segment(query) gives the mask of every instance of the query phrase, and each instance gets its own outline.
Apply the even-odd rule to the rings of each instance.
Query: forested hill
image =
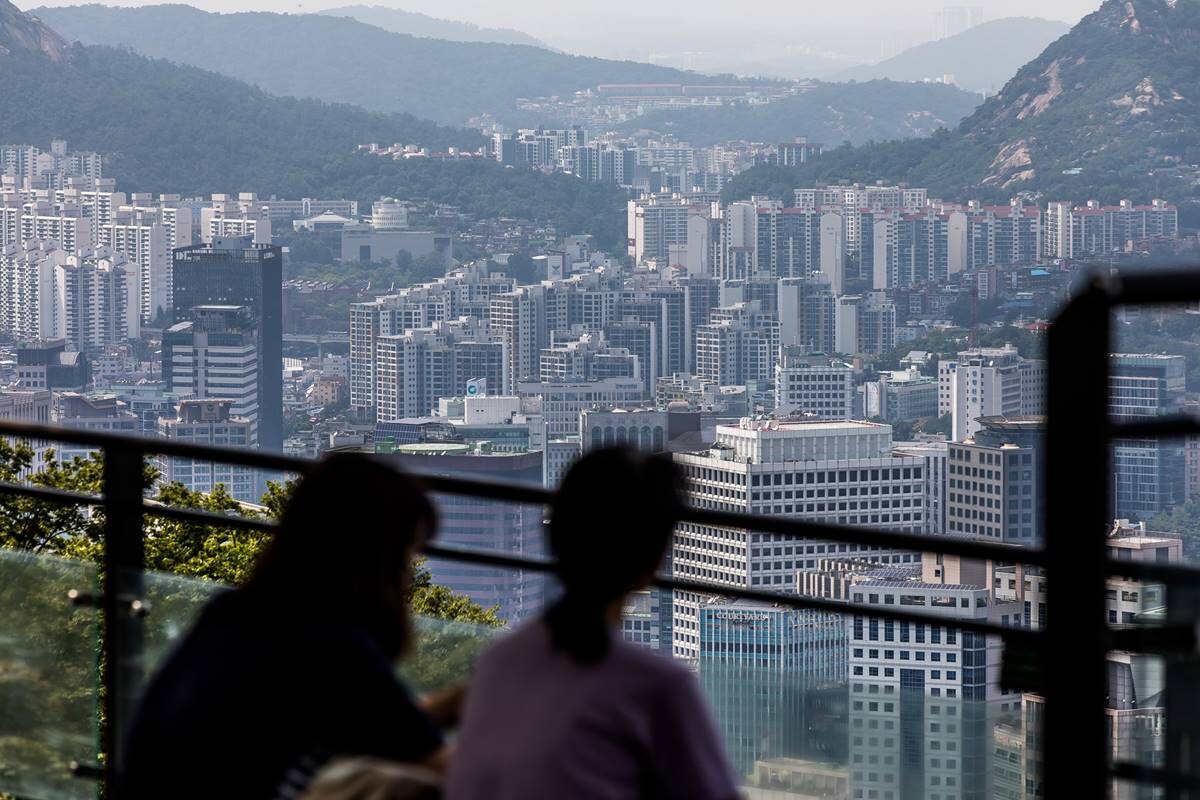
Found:
[[[7,110],[0,122],[0,141],[42,143],[63,137],[77,148],[97,150],[106,156],[106,168],[125,191],[175,192],[190,196],[243,191],[286,197],[346,197],[364,202],[386,195],[450,203],[477,217],[505,216],[543,221],[566,232],[593,233],[606,248],[623,242],[624,209],[617,188],[585,182],[566,175],[549,176],[529,169],[504,169],[493,161],[445,162],[430,160],[397,161],[355,151],[357,144],[368,141],[421,143],[439,149],[453,144],[473,149],[484,142],[476,132],[443,127],[405,115],[384,115],[318,101],[276,97],[226,77],[110,48],[74,46],[58,61],[34,49],[9,47],[0,58],[0,107]]]
[[[200,194],[243,186],[248,190],[285,193],[317,191],[328,168],[364,142],[407,142],[442,149],[452,145],[473,149],[484,143],[477,132],[440,126],[408,115],[371,113],[351,106],[272,96],[254,87],[202,70],[154,60],[112,48],[76,47],[67,58],[56,61],[27,51],[0,58],[1,139],[7,142],[44,143],[59,137],[82,149],[92,149],[107,155],[110,169],[130,190]]]
[[[260,87],[274,94],[346,102],[379,112],[405,112],[446,124],[461,125],[483,112],[512,122],[517,98],[566,95],[604,83],[705,83],[712,77],[641,63],[572,56],[530,46],[445,41],[394,33],[344,17],[258,13],[212,14],[182,4],[127,8],[87,5],[38,9],[32,12],[68,39],[90,44],[124,47],[149,56],[214,70]]]

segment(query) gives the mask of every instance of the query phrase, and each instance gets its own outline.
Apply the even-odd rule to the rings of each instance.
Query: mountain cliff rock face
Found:
[[[1011,189],[1038,184],[1066,171],[1149,171],[1194,163],[1199,152],[1197,130],[1200,113],[1200,0],[1109,0],[1031,62],[960,126],[960,134],[967,140],[983,146],[992,159],[977,175],[981,183]]]
[[[40,53],[57,62],[65,61],[70,55],[70,47],[65,40],[34,17],[26,15],[7,0],[0,0],[0,57],[6,56],[21,52]]]
[[[1167,197],[1174,200],[1200,199],[1200,0],[1108,0],[1016,73],[1003,87],[956,127],[928,138],[837,149],[785,177],[796,184],[815,180],[908,181],[946,197],[1002,200],[1015,195],[1061,200]],[[762,169],[736,178],[726,195],[736,196],[780,183],[785,178]]]

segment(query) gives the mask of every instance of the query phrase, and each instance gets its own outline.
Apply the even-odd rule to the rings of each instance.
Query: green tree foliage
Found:
[[[948,414],[940,416],[936,419],[922,420],[914,427],[922,433],[934,435],[939,434],[949,437],[952,432],[952,414]]]
[[[1146,524],[1149,529],[1157,532],[1178,534],[1182,540],[1184,560],[1190,562],[1200,561],[1200,499],[1193,498],[1175,507],[1170,511],[1156,516]]]
[[[146,570],[236,586],[248,577],[254,561],[270,539],[271,533],[176,520],[147,515],[144,525]],[[0,493],[0,547],[68,558],[77,561],[100,562],[104,533],[104,509],[61,504]],[[249,507],[233,498],[222,484],[209,493],[195,492],[178,483],[159,485],[153,496],[156,505],[274,521],[280,517],[294,483],[270,482],[258,508]],[[409,595],[416,613],[460,622],[493,626],[501,624],[493,609],[484,609],[468,599],[432,582],[428,569],[417,566]],[[92,495],[103,493],[102,463],[99,456],[61,461],[49,453],[45,466],[27,476],[33,485]],[[26,443],[13,444],[0,438],[0,480],[17,482],[32,469],[34,450]],[[143,472],[143,490],[150,491],[159,476],[149,465]]]
[[[910,351],[923,351],[932,354],[930,361],[922,367],[922,373],[936,378],[937,363],[938,359],[953,359],[957,353],[970,347],[968,334],[964,331],[936,331],[920,339],[900,343],[893,349],[877,357],[871,365],[878,370],[900,370],[900,362]],[[995,348],[1010,344],[1017,348],[1019,354],[1026,358],[1045,358],[1045,342],[1043,336],[1025,329],[1013,326],[981,327],[976,332],[975,347]]]

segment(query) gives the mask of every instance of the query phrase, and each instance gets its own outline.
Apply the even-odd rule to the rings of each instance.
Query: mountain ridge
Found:
[[[317,15],[350,17],[359,21],[391,32],[450,41],[525,45],[552,50],[545,42],[516,29],[485,27],[468,22],[444,19],[417,12],[380,5],[355,4],[318,11]]]
[[[943,74],[953,74],[956,84],[969,91],[993,91],[1011,78],[1021,66],[1035,58],[1053,41],[1069,31],[1070,26],[1062,22],[1030,17],[1007,17],[983,23],[953,36],[919,45],[878,63],[853,67],[827,77],[835,81],[883,79],[902,81],[919,81],[941,78]]]
[[[0,0],[0,56],[10,55],[21,52],[39,53],[55,61],[63,61],[69,57],[70,46],[58,33],[42,23],[35,17],[27,16],[8,0]]]
[[[696,83],[712,81],[714,77],[638,63],[573,56],[530,46],[436,40],[395,33],[345,17],[257,12],[213,14],[180,4],[121,8],[93,5],[34,9],[33,13],[64,36],[88,44],[126,47],[147,56],[210,69],[255,85],[273,94],[351,103],[372,111],[406,112],[444,124],[461,125],[477,115],[489,114],[503,121],[518,121],[516,98],[565,95],[603,83],[671,82]],[[321,58],[294,58],[294,53],[319,53]],[[263,49],[264,40],[276,45]]]

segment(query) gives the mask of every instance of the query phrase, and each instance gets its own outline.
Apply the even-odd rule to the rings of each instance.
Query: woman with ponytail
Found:
[[[586,454],[568,472],[552,505],[549,535],[563,594],[542,617],[495,644],[481,659],[469,693],[447,788],[448,800],[534,800],[538,798],[687,798],[691,800],[732,800],[738,794],[721,745],[692,674],[669,658],[622,641],[619,630],[621,613],[630,592],[649,586],[669,544],[680,502],[681,478],[669,458],[642,456],[626,449],[603,449]]]

